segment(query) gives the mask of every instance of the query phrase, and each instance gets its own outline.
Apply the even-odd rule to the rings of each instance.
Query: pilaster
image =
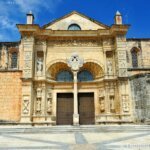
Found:
[[[33,82],[32,80],[34,72],[34,37],[32,36],[24,36],[21,41],[21,43],[23,46],[24,55],[23,60],[23,77],[22,82],[23,80],[22,93],[22,107],[21,118],[21,122],[25,123],[29,123],[31,120],[32,113],[33,109]]]

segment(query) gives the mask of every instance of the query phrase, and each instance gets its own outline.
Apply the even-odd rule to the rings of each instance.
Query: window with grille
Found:
[[[80,26],[76,24],[71,24],[68,28],[68,30],[81,30]]]
[[[131,54],[132,56],[132,67],[136,67],[134,68],[138,67],[138,54],[136,50],[132,50]]]
[[[11,59],[11,68],[17,68],[17,53],[15,51],[13,54],[12,52]]]
[[[80,71],[78,74],[78,80],[79,82],[86,81],[92,81],[93,79],[93,75],[91,74],[92,73],[86,70],[82,70],[84,71]]]

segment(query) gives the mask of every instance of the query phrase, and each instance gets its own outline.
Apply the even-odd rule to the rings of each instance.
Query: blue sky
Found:
[[[75,10],[84,14],[103,23],[107,25],[112,25],[114,21],[114,16],[117,10],[121,12],[123,16],[123,22],[126,24],[131,24],[131,27],[127,35],[128,38],[150,38],[150,0],[0,0],[0,7],[1,5],[0,14],[0,41],[16,41],[20,39],[20,35],[16,27],[16,24],[21,24],[26,23],[26,13],[31,9],[35,16],[35,23],[41,26],[51,21],[69,13],[74,10]]]

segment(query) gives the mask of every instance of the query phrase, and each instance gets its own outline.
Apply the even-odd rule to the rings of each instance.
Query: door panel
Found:
[[[94,101],[94,93],[79,93],[78,97],[79,105],[79,114],[80,118],[79,123],[82,125],[95,124],[95,116]]]
[[[73,94],[69,93],[60,93],[58,94],[57,95],[57,125],[72,125],[73,123]]]

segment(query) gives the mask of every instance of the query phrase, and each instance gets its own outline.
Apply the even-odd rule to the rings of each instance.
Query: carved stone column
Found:
[[[71,57],[68,61],[68,66],[71,67],[74,77],[74,109],[73,120],[73,124],[75,125],[79,125],[79,120],[78,105],[78,93],[77,89],[78,91],[77,86],[77,74],[79,70],[79,68],[83,66],[83,59],[79,58],[78,54],[74,53],[73,53]]]

